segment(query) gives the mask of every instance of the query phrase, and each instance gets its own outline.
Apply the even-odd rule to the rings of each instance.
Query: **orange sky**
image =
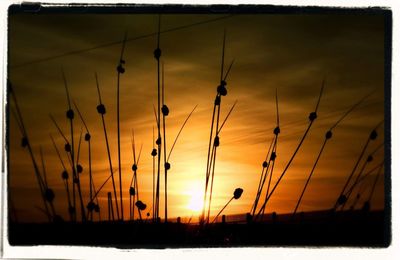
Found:
[[[167,120],[167,145],[169,150],[182,123],[194,106],[198,105],[182,133],[171,156],[168,183],[169,217],[192,216],[191,200],[204,190],[208,140],[213,104],[219,79],[223,30],[227,30],[226,63],[235,62],[227,80],[228,95],[222,99],[221,111],[223,119],[233,103],[239,101],[221,133],[216,164],[212,214],[216,214],[231,197],[235,188],[245,189],[241,199],[232,202],[224,214],[247,213],[254,200],[263,162],[273,135],[276,120],[275,107],[275,90],[278,89],[281,130],[273,181],[279,176],[291,156],[308,124],[308,115],[315,107],[322,80],[326,77],[326,86],[322,97],[317,119],[297,156],[269,202],[266,212],[292,212],[328,129],[340,118],[347,109],[372,90],[377,90],[337,127],[320,160],[299,210],[306,211],[332,208],[371,131],[384,118],[384,17],[380,15],[312,15],[300,14],[294,15],[260,14],[256,15],[236,15],[212,22],[162,33],[160,43],[165,70],[166,103],[171,110]],[[105,117],[114,167],[117,167],[116,110],[116,70],[121,48],[121,43],[30,64],[25,63],[122,40],[125,30],[129,39],[138,38],[127,42],[125,53],[126,72],[121,79],[121,142],[123,186],[126,219],[129,215],[128,204],[128,189],[132,174],[131,129],[135,130],[137,149],[144,144],[138,172],[140,197],[151,208],[152,196],[152,128],[155,124],[153,105],[157,103],[156,62],[153,56],[156,40],[158,16],[153,14],[105,15],[38,14],[12,14],[9,18],[9,77],[15,89],[36,159],[40,162],[39,149],[43,149],[49,185],[56,191],[55,207],[58,213],[68,220],[66,196],[61,179],[62,168],[48,134],[54,136],[59,149],[63,149],[64,141],[48,117],[51,112],[69,139],[69,126],[65,116],[67,105],[61,70],[65,71],[72,99],[77,103],[91,132],[94,182],[98,188],[109,175],[106,147],[100,117],[95,109],[98,104],[94,73],[98,73],[103,102],[108,110]],[[31,161],[27,151],[20,146],[20,135],[14,119],[10,114],[9,129],[9,193],[21,221],[45,220],[44,215],[35,207],[42,207]],[[221,15],[166,14],[161,16],[161,31],[225,16]],[[87,143],[82,142],[80,161],[84,168],[81,183],[86,201],[88,197]],[[383,208],[383,178],[381,178],[372,201],[372,208]],[[107,194],[112,188],[110,181],[99,195],[104,219],[107,211]],[[367,154],[383,143],[383,126],[378,129],[378,138],[368,147]],[[82,125],[76,114],[75,121],[75,142],[77,143]],[[367,171],[384,159],[380,149]],[[164,216],[164,186],[161,185],[160,217]],[[365,197],[369,192],[373,178],[366,185]],[[65,164],[68,157],[63,153]]]

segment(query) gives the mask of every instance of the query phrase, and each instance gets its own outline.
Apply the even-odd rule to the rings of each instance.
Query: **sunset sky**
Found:
[[[232,214],[249,212],[255,197],[262,166],[276,125],[275,91],[278,90],[281,130],[273,181],[280,175],[295,149],[308,124],[308,116],[315,108],[322,81],[326,80],[317,118],[297,156],[267,205],[266,212],[288,213],[292,212],[325,137],[325,132],[353,105],[372,90],[376,91],[334,129],[298,211],[324,210],[333,206],[371,131],[384,117],[384,16],[379,14],[240,14],[236,15],[186,14],[165,14],[161,16],[161,31],[160,46],[165,69],[165,99],[170,111],[167,121],[167,152],[183,122],[195,105],[196,109],[183,131],[171,156],[170,162],[172,166],[168,176],[168,217],[199,215],[194,202],[204,192],[208,139],[216,88],[219,83],[223,32],[227,32],[225,59],[226,67],[235,59],[227,81],[228,96],[222,98],[221,111],[223,119],[235,101],[238,102],[221,133],[215,172],[212,214],[216,214],[232,196],[234,189],[240,187],[244,190],[242,197],[229,205],[223,213]],[[61,70],[65,72],[71,96],[78,106],[86,121],[92,136],[92,152],[94,182],[97,188],[108,178],[109,172],[105,140],[100,117],[96,110],[98,103],[94,73],[98,74],[103,103],[107,110],[105,117],[114,168],[117,173],[116,70],[119,60],[124,32],[128,35],[124,57],[126,71],[121,78],[121,144],[124,205],[125,218],[129,218],[128,201],[128,190],[132,175],[131,130],[135,130],[136,150],[143,144],[138,174],[140,196],[150,210],[152,201],[152,130],[156,125],[152,106],[157,104],[157,63],[153,56],[157,41],[158,14],[10,14],[9,19],[9,78],[16,92],[24,121],[36,159],[40,161],[40,146],[43,150],[49,186],[54,189],[56,212],[68,220],[66,195],[61,178],[62,167],[48,135],[54,136],[59,149],[63,151],[64,142],[48,116],[51,112],[69,139],[69,125],[65,115],[67,103]],[[20,221],[46,221],[45,215],[37,209],[42,203],[28,151],[20,146],[21,136],[14,117],[10,113],[9,130],[9,193]],[[87,143],[82,141],[80,161],[84,168],[81,178],[84,198],[88,200],[88,160]],[[373,196],[372,209],[382,209],[384,205],[384,185],[382,177]],[[113,189],[110,181],[99,194],[103,217],[106,218],[107,192]],[[377,129],[378,138],[368,146],[367,155],[384,142],[383,125]],[[75,144],[84,128],[75,112]],[[380,149],[366,170],[371,169],[383,160],[383,149]],[[363,202],[369,193],[373,181],[373,176],[365,182]],[[160,217],[164,216],[164,186],[161,185]],[[62,152],[64,163],[68,163],[66,154]],[[67,55],[61,55],[78,50],[87,50]]]

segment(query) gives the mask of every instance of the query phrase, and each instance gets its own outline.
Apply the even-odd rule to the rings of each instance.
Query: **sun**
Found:
[[[189,193],[190,199],[188,204],[187,207],[193,213],[198,213],[202,210],[203,204],[202,191],[199,189],[193,189],[189,191]]]

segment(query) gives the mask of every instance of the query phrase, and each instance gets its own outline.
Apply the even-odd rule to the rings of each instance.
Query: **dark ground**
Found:
[[[324,211],[311,213],[299,214],[294,220],[290,220],[289,215],[279,215],[274,221],[266,216],[265,222],[241,223],[219,223],[201,227],[195,224],[167,223],[143,223],[135,222],[113,223],[109,222],[77,223],[46,223],[42,224],[14,223],[9,223],[9,241],[11,245],[81,245],[126,248],[159,248],[236,247],[244,246],[249,247],[288,246],[339,246],[372,247],[387,247],[390,243],[391,238],[390,229],[390,223],[384,221],[385,211],[362,212],[358,211],[338,213],[334,214]]]

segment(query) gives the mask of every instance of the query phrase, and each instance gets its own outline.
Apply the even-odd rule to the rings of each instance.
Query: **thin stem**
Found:
[[[233,196],[225,205],[216,216],[212,222],[213,224],[215,221],[222,212],[234,198]]]
[[[32,161],[35,173],[36,178],[40,191],[43,203],[45,207],[46,213],[48,217],[49,222],[52,222],[52,218],[48,208],[44,194],[44,187],[45,185],[40,173],[37,163],[34,157],[33,151],[29,140],[25,126],[23,121],[22,114],[20,110],[15,92],[10,82],[8,82],[9,92],[10,92],[15,105],[16,110],[22,130],[22,135],[28,140],[27,145],[28,150]]]
[[[197,104],[189,114],[182,125],[177,135],[171,148],[167,158],[167,162],[169,161],[171,154],[180,135],[184,127],[191,116],[193,112],[194,112],[197,107]]]
[[[321,155],[323,151],[328,140],[328,138],[325,138],[325,140],[320,150],[316,160],[309,175],[304,187],[300,196],[297,203],[293,213],[292,217],[294,217],[300,204],[306,189],[309,183],[312,176],[317,165]]]
[[[124,218],[123,206],[122,187],[122,182],[121,161],[120,140],[120,77],[123,72],[118,68],[122,68],[122,64],[126,62],[123,59],[123,55],[127,36],[126,32],[124,38],[124,39],[122,47],[120,59],[119,64],[117,71],[118,71],[117,76],[117,141],[118,161],[119,184],[120,192],[120,198],[121,218],[122,222]]]
[[[103,129],[105,137],[107,152],[109,164],[110,174],[109,179],[111,176],[114,195],[114,196],[116,207],[117,218],[120,219],[119,216],[119,211],[118,206],[117,195],[115,185],[114,175],[113,171],[112,162],[111,158],[109,145],[107,131],[104,116],[104,114],[101,114]],[[99,100],[100,104],[102,104],[101,101],[101,95],[98,81],[97,74],[95,74],[96,84],[97,87]]]

